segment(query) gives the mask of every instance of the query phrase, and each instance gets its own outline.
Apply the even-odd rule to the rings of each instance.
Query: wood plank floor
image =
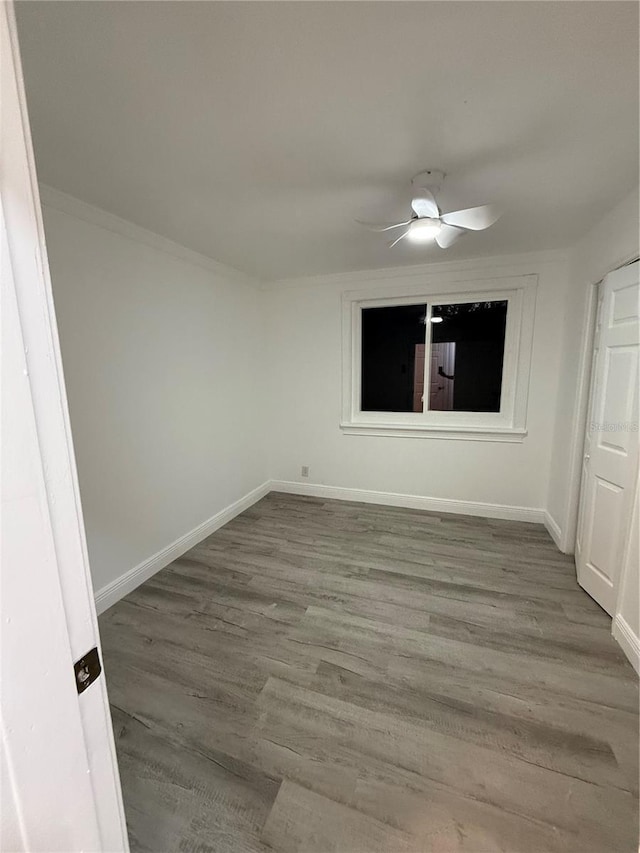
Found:
[[[315,853],[368,853],[480,851],[633,851],[638,846],[638,692],[636,676],[610,635],[610,620],[576,584],[572,560],[558,552],[542,526],[276,494],[272,493],[107,611],[99,621],[132,850],[229,853],[270,850]]]

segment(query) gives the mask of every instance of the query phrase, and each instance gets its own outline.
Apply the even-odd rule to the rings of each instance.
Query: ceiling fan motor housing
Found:
[[[420,172],[414,176],[411,183],[414,190],[421,189],[427,189],[435,195],[441,188],[446,175],[442,170],[436,169],[428,169]]]

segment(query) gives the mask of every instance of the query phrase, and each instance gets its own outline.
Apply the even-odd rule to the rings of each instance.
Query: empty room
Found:
[[[259,853],[631,853],[638,850],[638,675],[640,660],[638,385],[639,323],[639,5],[634,2],[393,2],[8,0],[2,4],[2,528],[1,847],[3,851],[153,851],[157,853]]]

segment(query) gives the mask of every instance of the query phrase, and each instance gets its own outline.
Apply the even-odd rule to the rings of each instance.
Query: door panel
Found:
[[[633,416],[634,396],[634,386],[637,381],[636,373],[637,363],[637,347],[620,347],[614,350],[607,350],[604,355],[605,360],[604,377],[604,391],[601,408],[596,419],[599,423],[610,425],[611,429],[603,430],[599,437],[599,447],[618,451],[625,457],[630,450],[631,430],[620,428],[620,425],[631,422]]]
[[[619,521],[624,495],[624,491],[612,483],[596,478],[594,483],[592,511],[590,515],[595,525],[590,532],[591,540],[590,560],[593,568],[597,571],[612,585],[615,575],[616,549],[619,533]]]
[[[595,343],[589,421],[587,425],[576,552],[576,560],[579,584],[609,613],[613,614],[624,547],[631,521],[631,500],[638,467],[638,397],[639,307],[638,262],[609,274],[601,286],[601,297]]]
[[[638,299],[636,286],[632,285],[625,287],[614,293],[613,300],[612,318],[614,323],[622,322],[630,320],[637,316],[637,303]]]

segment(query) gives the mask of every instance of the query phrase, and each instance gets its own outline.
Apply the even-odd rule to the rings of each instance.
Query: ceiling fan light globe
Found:
[[[440,230],[441,224],[438,220],[426,218],[422,218],[411,221],[407,237],[411,242],[418,243],[425,243],[433,241]]]

